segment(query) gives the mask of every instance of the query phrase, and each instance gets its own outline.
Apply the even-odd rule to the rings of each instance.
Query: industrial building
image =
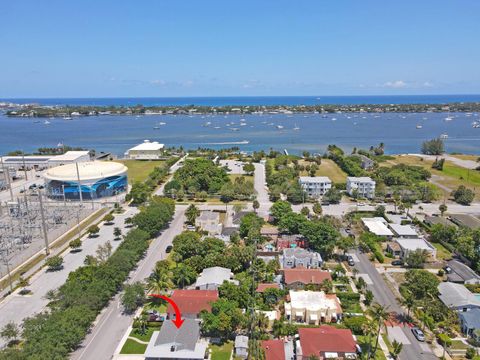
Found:
[[[156,141],[152,142],[149,140],[144,140],[144,142],[128,150],[125,155],[128,159],[139,160],[158,160],[162,158],[164,145],[157,142]]]
[[[30,169],[41,170],[52,167],[79,162],[85,162],[90,161],[90,156],[89,151],[68,151],[64,154],[60,155],[47,155],[3,156],[1,158],[4,168],[14,169],[16,170],[21,169],[32,170]]]
[[[112,162],[93,161],[91,162],[85,162],[68,164],[48,169],[44,176],[46,188],[47,196],[59,199],[64,198],[72,200],[87,199],[95,199],[112,196],[125,192],[128,186],[127,175],[127,167],[120,163]]]

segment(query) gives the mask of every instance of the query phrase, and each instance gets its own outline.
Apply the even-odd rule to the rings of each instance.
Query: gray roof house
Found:
[[[459,314],[461,328],[463,333],[468,336],[474,336],[474,331],[480,329],[480,309],[473,309],[467,312],[463,312]]]
[[[235,339],[235,354],[236,356],[241,358],[246,359],[248,358],[248,343],[249,339],[247,336],[237,335]]]
[[[228,281],[237,285],[240,283],[236,280],[233,280],[233,274],[230,269],[216,266],[218,267],[213,267],[204,269],[197,279],[195,284],[195,288],[201,290],[216,290],[222,285],[224,281]]]
[[[447,264],[450,269],[451,269],[451,273],[447,274],[448,281],[457,283],[474,284],[480,284],[480,278],[471,268],[457,260],[450,260]]]
[[[220,213],[213,211],[202,211],[200,215],[195,219],[195,225],[203,230],[208,232],[209,235],[217,235],[221,234],[222,230],[222,225],[220,222]]]
[[[165,321],[159,331],[155,331],[152,336],[145,352],[145,360],[174,359],[184,359],[199,360],[204,359],[208,346],[208,342],[200,338],[200,327],[199,322],[193,319],[186,319],[179,329],[170,321]]]
[[[316,252],[306,250],[302,248],[287,248],[283,250],[283,254],[281,257],[281,263],[283,268],[294,268],[298,267],[311,268],[317,268],[321,266],[323,262],[322,258],[320,254]]]
[[[462,312],[465,312],[476,308],[480,308],[480,300],[462,284],[458,284],[449,282],[442,282],[438,287],[439,294],[439,298],[448,308]]]

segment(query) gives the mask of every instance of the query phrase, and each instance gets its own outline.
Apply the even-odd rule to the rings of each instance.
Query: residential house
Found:
[[[414,252],[418,250],[424,250],[428,254],[429,260],[436,260],[436,248],[431,244],[423,238],[410,239],[406,239],[400,238],[402,239],[394,239],[399,245],[401,250],[400,255],[402,259],[406,257],[410,252]]]
[[[370,232],[378,236],[386,237],[386,238],[390,239],[394,236],[393,232],[389,229],[387,221],[384,218],[380,217],[373,217],[371,218],[361,218],[361,220],[366,229]]]
[[[295,234],[297,235],[280,235],[277,240],[276,245],[277,250],[280,251],[286,248],[292,248],[297,247],[304,248],[304,249],[308,248],[308,241],[301,235]]]
[[[356,195],[361,198],[366,198],[370,199],[375,197],[375,188],[376,182],[369,177],[347,177],[346,187],[347,193],[351,196]]]
[[[281,257],[280,262],[283,268],[294,268],[298,267],[309,268],[317,268],[321,266],[323,262],[321,255],[319,253],[307,250],[300,248],[287,248],[283,250],[283,254]]]
[[[290,301],[284,304],[286,319],[292,322],[319,325],[317,324],[324,323],[337,322],[342,316],[342,309],[339,300],[335,294],[326,294],[322,291],[290,291],[289,294]]]
[[[317,328],[298,328],[299,338],[296,342],[296,360],[307,360],[314,356],[318,357],[320,359],[357,359],[357,344],[350,329],[338,329],[332,326],[327,325],[323,325]]]
[[[284,347],[285,341],[283,340],[278,339],[275,339],[271,340],[265,340],[261,341],[261,346],[264,351],[265,355],[265,360],[287,360],[285,350],[285,345]]]
[[[159,331],[154,331],[144,354],[146,360],[160,360],[169,359],[173,360],[178,359],[203,360],[207,354],[208,342],[200,338],[200,326],[197,320],[187,318],[179,329],[170,321],[165,321]]]
[[[463,285],[449,282],[441,282],[438,287],[439,295],[439,299],[449,308],[461,312],[465,312],[476,308],[480,308],[480,299],[478,298]]]
[[[394,232],[395,237],[407,239],[410,238],[418,238],[419,236],[415,228],[410,225],[403,225],[392,223],[388,224],[389,228]]]
[[[288,289],[303,289],[307,285],[313,284],[314,285],[321,285],[325,281],[332,281],[331,274],[327,271],[323,271],[319,269],[311,269],[295,268],[293,269],[284,269],[284,283]]]
[[[233,274],[230,269],[216,266],[218,267],[213,267],[204,269],[200,275],[199,275],[195,284],[195,288],[201,290],[216,290],[222,285],[224,281],[227,281],[239,285],[238,281],[233,279]]]
[[[256,292],[261,293],[263,293],[265,290],[273,288],[274,289],[280,289],[280,288],[279,284],[275,283],[259,283],[256,289]]]
[[[211,304],[218,300],[219,295],[217,290],[176,290],[172,293],[171,298],[178,306],[181,310],[183,318],[198,318],[201,311],[205,310],[207,311],[211,311]],[[167,319],[175,319],[175,311],[171,304],[168,304],[167,309]]]
[[[393,241],[389,241],[386,245],[386,251],[395,257],[400,257],[402,253],[401,247],[400,246],[397,242]]]
[[[361,164],[362,169],[367,170],[368,170],[372,169],[375,165],[375,161],[362,154],[354,154],[353,156],[359,157],[361,160]]]
[[[246,336],[241,335],[237,335],[235,338],[235,345],[234,343],[236,357],[242,358],[243,359],[247,359],[248,357],[248,344],[249,338]]]
[[[466,312],[462,312],[459,314],[460,324],[461,329],[464,334],[470,337],[475,337],[475,332],[480,329],[480,308],[476,308]]]
[[[196,226],[205,231],[211,236],[219,235],[222,231],[222,225],[220,221],[220,213],[213,211],[202,211],[200,215],[196,218],[195,223]]]
[[[299,179],[299,183],[309,198],[318,198],[324,195],[332,186],[332,181],[327,177],[322,176],[318,177],[301,176]]]
[[[448,281],[457,283],[468,284],[480,284],[480,276],[475,273],[470,267],[463,263],[457,260],[450,260],[447,264],[450,269],[447,275]]]
[[[273,241],[275,241],[277,240],[279,235],[279,231],[277,227],[267,226],[263,226],[260,231],[260,235],[269,239]]]
[[[473,230],[476,229],[480,228],[480,220],[479,218],[469,214],[450,214],[448,217],[453,223],[459,226],[468,228]]]

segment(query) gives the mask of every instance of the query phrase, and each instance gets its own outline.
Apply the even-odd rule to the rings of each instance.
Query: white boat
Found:
[[[276,125],[277,129],[282,129],[285,127],[282,125],[277,125],[277,127]]]
[[[46,120],[44,122],[45,126],[46,125],[50,124],[50,121]]]
[[[423,126],[421,125],[416,125],[416,129],[422,129]]]
[[[220,129],[222,127],[218,126],[215,126],[214,129]]]
[[[241,122],[243,123],[238,124],[241,126],[245,126],[248,124]]]
[[[445,133],[440,135],[440,139],[448,139],[448,134]]]
[[[66,116],[62,118],[65,120],[72,120],[72,117]]]
[[[207,122],[202,125],[202,126],[207,127],[211,125],[211,122]]]
[[[297,124],[295,124],[295,128],[294,126],[293,130],[300,130],[300,126],[299,128]]]
[[[452,121],[454,118],[452,116],[448,116],[443,120],[446,121]]]
[[[337,119],[335,117],[330,120],[335,121],[337,120]]]
[[[231,131],[239,131],[239,128],[230,128]]]
[[[167,124],[164,122],[160,122],[157,124],[162,126]]]

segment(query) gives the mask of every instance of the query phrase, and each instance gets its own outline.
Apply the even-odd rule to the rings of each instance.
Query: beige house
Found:
[[[326,323],[335,322],[342,317],[342,311],[340,303],[336,295],[334,294],[326,294],[322,291],[305,291],[289,291],[290,302],[285,303],[285,313],[286,317],[290,322],[303,323],[318,325],[321,323]]]
[[[196,218],[195,222],[195,226],[207,232],[211,236],[217,235],[221,234],[223,226],[220,221],[220,216],[219,212],[211,211],[202,211],[199,217]]]

